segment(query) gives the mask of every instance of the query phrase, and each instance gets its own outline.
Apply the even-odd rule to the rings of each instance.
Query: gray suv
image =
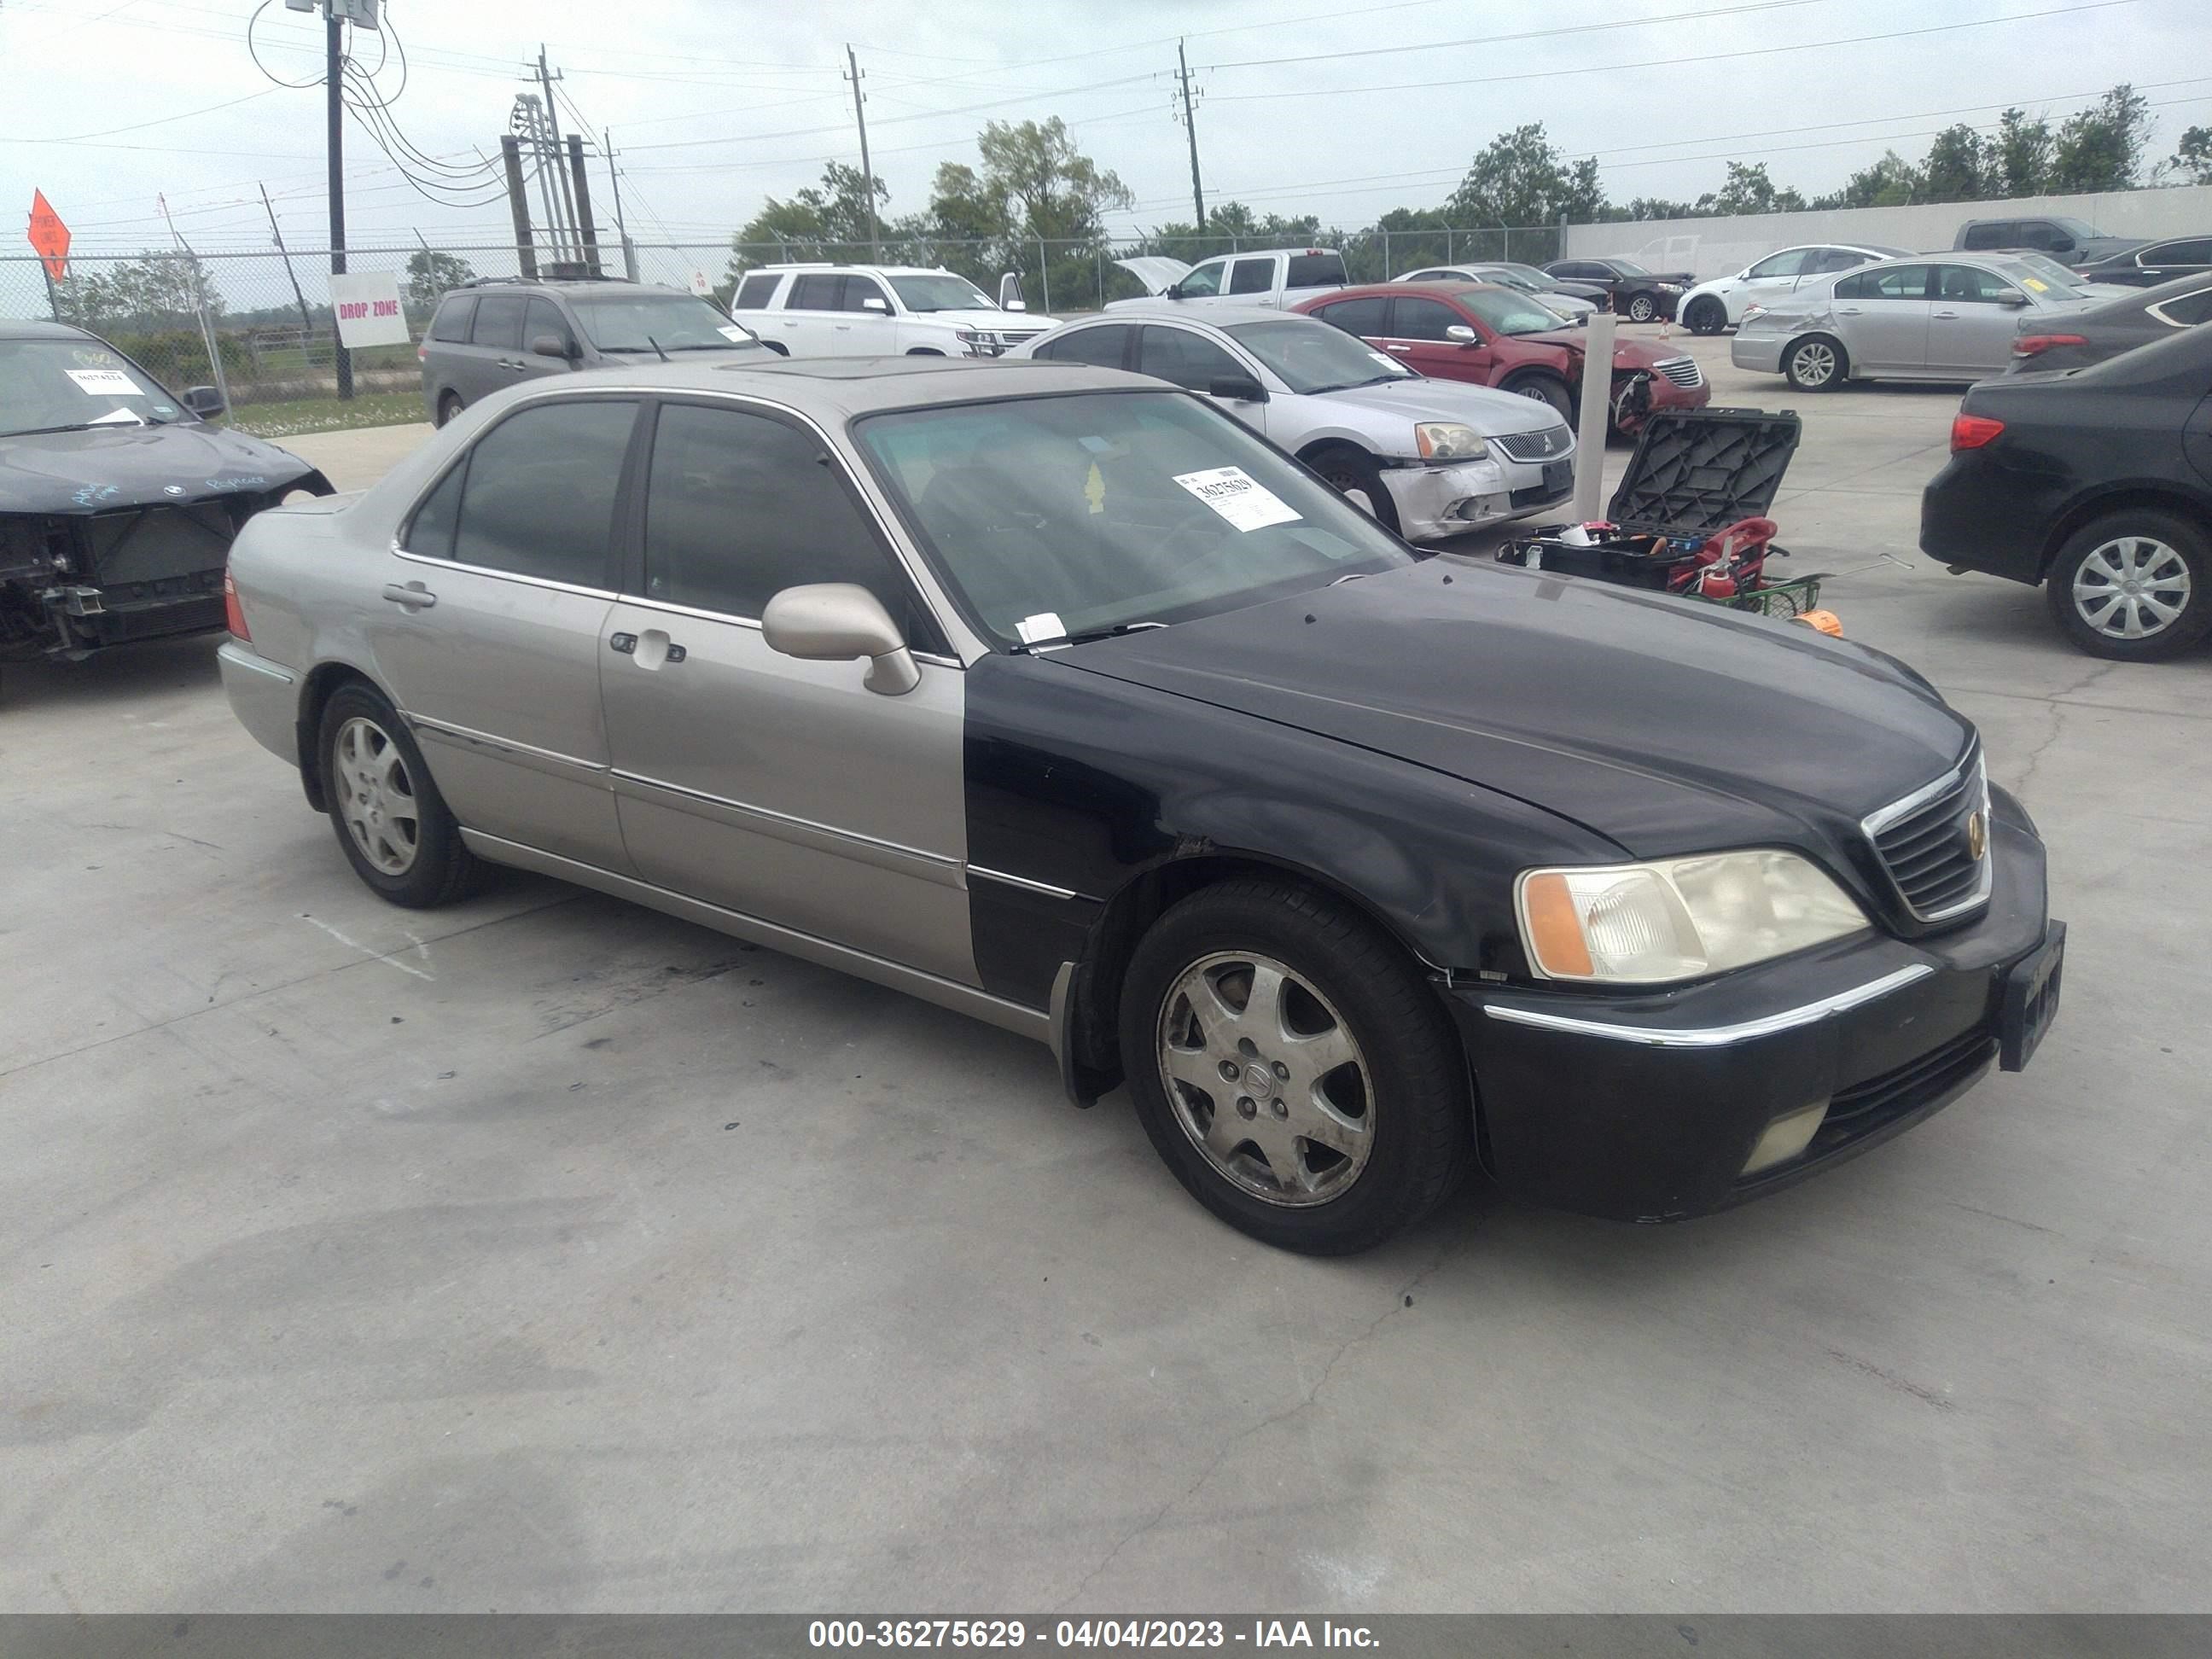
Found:
[[[758,338],[711,302],[684,290],[608,279],[561,281],[493,278],[447,293],[419,349],[426,412],[441,427],[462,409],[504,387],[530,378],[645,362],[759,352]]]

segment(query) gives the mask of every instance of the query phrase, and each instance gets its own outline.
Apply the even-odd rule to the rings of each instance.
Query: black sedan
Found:
[[[1559,259],[1540,267],[1547,276],[1596,286],[1607,295],[1611,309],[1634,322],[1674,318],[1686,292],[1697,281],[1694,273],[1685,271],[1654,273],[1626,258]]]
[[[109,343],[80,329],[46,323],[0,323],[0,653],[78,658],[106,646],[223,627],[223,564],[234,536],[250,515],[296,491],[325,495],[331,489],[319,471],[277,447],[206,423],[223,408],[213,388],[195,388],[179,399]]]
[[[1434,1206],[1478,1158],[1505,1185],[1544,1200],[1632,1220],[1671,1221],[1759,1194],[1892,1137],[2031,1049],[2055,1006],[2063,934],[2046,921],[2043,847],[2019,805],[1988,784],[1975,728],[1900,664],[1808,629],[1563,577],[1419,556],[1307,469],[1198,395],[1102,368],[907,357],[600,370],[510,388],[471,408],[355,502],[277,508],[249,523],[234,551],[239,635],[219,653],[232,705],[260,742],[296,766],[358,878],[396,904],[449,902],[487,860],[538,870],[857,974],[1050,1043],[1067,1093],[1086,1105],[1121,1083],[1168,1168],[1219,1217],[1273,1244],[1322,1253],[1370,1246]]]
[[[2154,286],[2186,275],[2212,277],[2212,234],[2165,240],[2136,245],[2117,254],[2077,268],[2085,281],[2137,286]]]
[[[2212,633],[2212,328],[2198,327],[2074,372],[2015,374],[1979,383],[1968,392],[1953,428],[1951,460],[1923,492],[1921,549],[1954,571],[1975,570],[2044,586],[2057,625],[2084,652],[2117,660],[2144,661],[2176,657]]]
[[[2083,368],[2212,319],[2212,270],[2106,301],[2055,319],[2045,313],[2023,315],[2017,326],[2008,371],[2014,374]]]

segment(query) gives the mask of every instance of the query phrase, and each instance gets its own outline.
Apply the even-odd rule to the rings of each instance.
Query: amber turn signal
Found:
[[[1522,896],[1528,942],[1538,967],[1548,975],[1563,978],[1588,978],[1593,974],[1593,963],[1566,878],[1558,872],[1540,872],[1526,878]]]

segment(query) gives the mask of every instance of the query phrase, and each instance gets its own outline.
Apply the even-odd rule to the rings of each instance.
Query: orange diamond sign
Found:
[[[40,190],[35,190],[28,228],[28,242],[40,257],[49,276],[57,282],[65,278],[67,271],[67,255],[71,239],[70,231]]]

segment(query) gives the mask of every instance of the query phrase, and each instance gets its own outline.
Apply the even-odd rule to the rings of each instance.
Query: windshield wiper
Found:
[[[1087,642],[1105,638],[1122,636],[1136,632],[1163,629],[1170,625],[1159,621],[1140,620],[1122,623],[1069,634],[1056,639],[1038,641],[1025,648],[1031,650]]]
[[[41,428],[20,429],[9,431],[2,435],[11,437],[28,435],[34,435],[94,429],[94,422],[75,422]]]

